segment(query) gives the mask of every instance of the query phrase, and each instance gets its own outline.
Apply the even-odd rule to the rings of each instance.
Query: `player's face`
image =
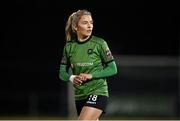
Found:
[[[81,16],[81,17],[78,23],[77,28],[77,36],[78,34],[79,38],[83,38],[81,39],[89,37],[92,33],[93,25],[93,21],[91,16],[89,15],[85,15]]]

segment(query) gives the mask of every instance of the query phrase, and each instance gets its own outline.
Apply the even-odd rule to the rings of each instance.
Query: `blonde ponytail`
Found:
[[[71,40],[71,36],[73,32],[72,27],[72,23],[73,17],[75,13],[76,12],[72,13],[69,17],[67,22],[66,23],[65,32],[66,36],[66,40],[69,41]]]
[[[82,15],[91,15],[91,13],[89,11],[85,10],[78,10],[77,12],[73,12],[69,17],[66,23],[65,29],[66,41],[71,41],[73,33],[76,33],[75,29],[73,28],[77,26],[78,22],[80,19]]]

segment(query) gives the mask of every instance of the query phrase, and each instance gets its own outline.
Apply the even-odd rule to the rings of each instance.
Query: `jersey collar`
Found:
[[[92,34],[87,40],[82,42],[78,41],[78,39],[75,41],[79,44],[82,44],[87,42],[92,38]]]

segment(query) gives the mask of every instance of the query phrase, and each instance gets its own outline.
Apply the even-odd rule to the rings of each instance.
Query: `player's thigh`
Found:
[[[94,107],[84,106],[81,111],[79,118],[79,120],[97,120],[99,118],[103,111],[99,109],[95,108]]]

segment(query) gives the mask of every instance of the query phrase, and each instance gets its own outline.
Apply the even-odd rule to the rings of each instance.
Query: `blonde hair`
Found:
[[[91,13],[87,10],[83,9],[84,10],[79,10],[75,12],[72,13],[69,17],[66,23],[65,29],[66,41],[71,41],[73,33],[76,33],[75,29],[74,29],[77,25],[81,17],[81,16],[86,15],[90,15],[91,17]]]

